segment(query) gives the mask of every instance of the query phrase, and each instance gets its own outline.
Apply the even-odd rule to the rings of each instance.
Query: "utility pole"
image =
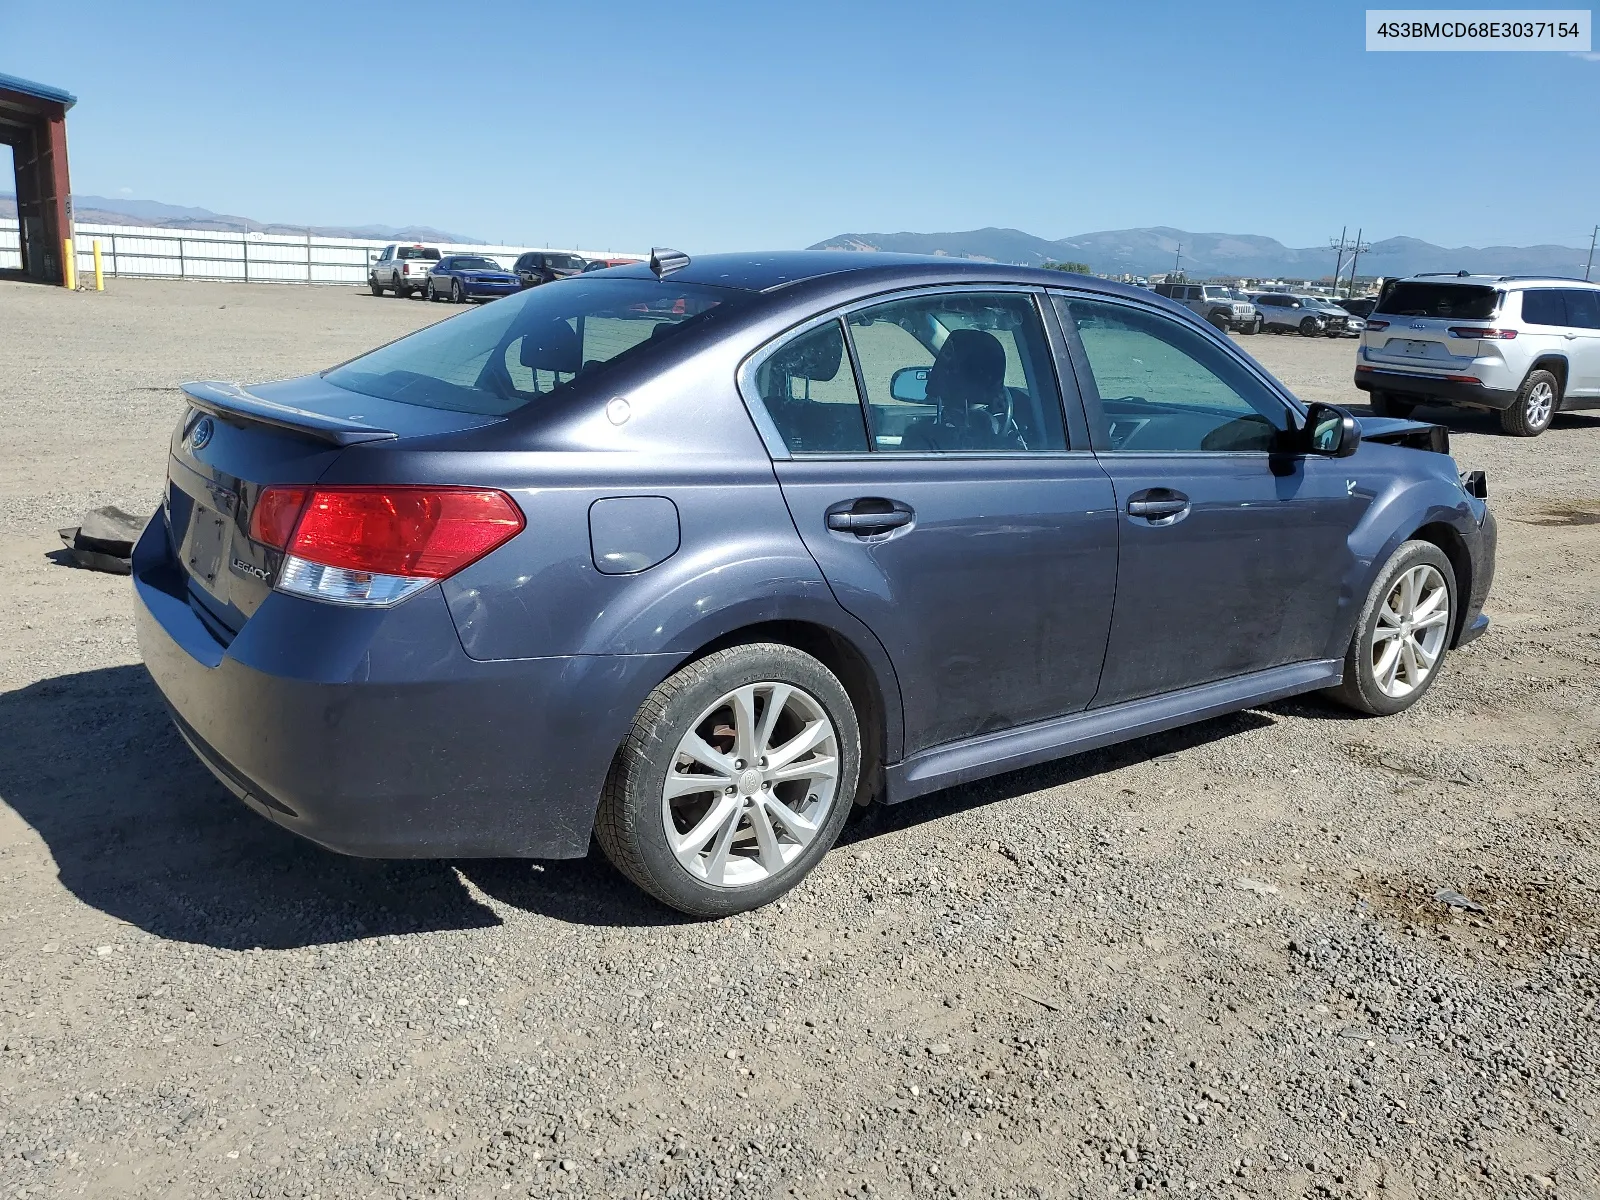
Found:
[[[1600,225],[1596,225],[1592,231],[1590,249],[1584,277],[1586,282],[1590,280],[1590,274],[1593,264],[1597,236],[1600,236]]]
[[[1354,244],[1351,248],[1351,266],[1349,290],[1353,296],[1356,280],[1356,266],[1360,254],[1371,250],[1370,244],[1363,243],[1362,238],[1363,230],[1358,228],[1358,233]]]
[[[1343,264],[1347,230],[1347,226],[1341,228],[1341,234],[1337,246],[1336,268],[1333,278],[1333,289],[1335,298],[1337,298],[1339,282]],[[1336,248],[1331,238],[1329,242],[1329,248]]]
[[[1181,251],[1182,245],[1180,241],[1178,245],[1175,257],[1174,276],[1181,274],[1180,264],[1181,262]]]

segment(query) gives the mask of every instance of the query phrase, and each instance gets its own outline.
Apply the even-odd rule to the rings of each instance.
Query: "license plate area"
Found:
[[[1400,342],[1401,353],[1414,357],[1430,357],[1436,344],[1428,341],[1407,339]]]
[[[230,539],[229,532],[231,517],[195,502],[188,522],[179,556],[192,582],[216,598],[225,600],[224,568]]]

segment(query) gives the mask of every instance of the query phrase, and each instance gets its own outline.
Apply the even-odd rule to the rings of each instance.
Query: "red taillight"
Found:
[[[1468,375],[1447,375],[1443,377],[1447,380],[1460,383],[1476,385],[1482,385],[1483,381],[1475,377]]]
[[[1389,327],[1390,322],[1382,320],[1376,320],[1369,318],[1366,326],[1368,331],[1380,331]]]
[[[411,267],[410,263],[404,263],[402,269],[404,274],[411,274]]]
[[[442,578],[452,575],[514,537],[526,525],[520,510],[506,494],[497,490],[395,486],[391,487],[314,488],[286,551],[309,562],[351,571],[415,578]]]
[[[274,549],[283,550],[287,546],[310,489],[306,487],[272,486],[264,489],[259,493],[250,517],[249,534],[251,538]]]
[[[1508,340],[1516,339],[1517,330],[1511,329],[1464,327],[1451,327],[1447,332],[1451,337],[1463,339]]]

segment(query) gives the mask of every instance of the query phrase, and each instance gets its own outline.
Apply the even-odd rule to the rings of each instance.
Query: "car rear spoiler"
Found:
[[[279,404],[254,395],[238,384],[213,381],[201,381],[182,384],[180,388],[194,406],[231,423],[251,423],[276,427],[342,447],[397,438],[397,432],[359,420]]]

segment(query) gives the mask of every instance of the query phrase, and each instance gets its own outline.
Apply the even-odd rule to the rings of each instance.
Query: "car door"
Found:
[[[1600,398],[1600,290],[1571,288],[1565,290],[1565,304],[1568,327],[1563,333],[1569,348],[1569,364],[1570,378],[1566,393],[1568,398],[1589,400]]]
[[[1048,335],[1032,290],[967,289],[878,302],[815,326],[769,355],[748,383],[770,417],[776,471],[798,530],[840,604],[872,630],[894,663],[902,693],[907,753],[1084,709],[1098,686],[1113,602],[1117,521],[1110,482],[1089,449],[1080,404],[1066,424]]]
[[[1275,452],[1300,416],[1239,352],[1192,324],[1130,301],[1072,295],[1056,298],[1085,403],[1096,450],[1116,489],[1120,535],[1117,599],[1096,708],[1279,666],[1324,658],[1343,608],[1355,600],[1341,593],[1355,565],[1347,538],[1371,500],[1350,460]]]

